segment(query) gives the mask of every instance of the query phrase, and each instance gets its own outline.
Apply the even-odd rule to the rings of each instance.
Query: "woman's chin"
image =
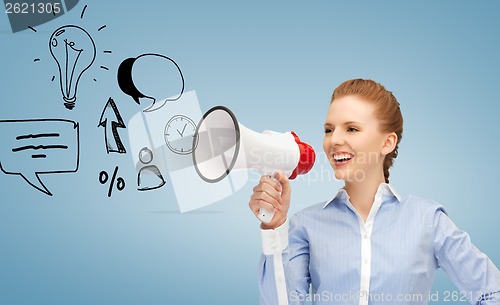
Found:
[[[341,170],[335,169],[334,170],[334,174],[336,179],[339,180],[344,180],[344,182],[348,178],[345,172]]]
[[[342,180],[346,182],[360,182],[365,180],[366,176],[365,177],[365,172],[361,170],[356,170],[356,171],[345,169],[340,169],[336,168],[338,169],[334,169],[334,174],[336,179],[338,180]]]

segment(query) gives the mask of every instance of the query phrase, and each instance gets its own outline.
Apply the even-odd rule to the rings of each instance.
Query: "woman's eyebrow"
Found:
[[[363,123],[356,121],[348,121],[342,124],[345,125],[349,125],[353,124],[364,125]]]
[[[348,121],[341,124],[342,125],[351,125],[353,124],[364,125],[363,123],[356,121]],[[327,122],[323,125],[326,127],[332,127],[335,125],[329,122]]]

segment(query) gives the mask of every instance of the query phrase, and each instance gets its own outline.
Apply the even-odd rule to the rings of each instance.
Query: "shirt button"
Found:
[[[368,239],[368,235],[366,234],[365,233],[363,237],[365,240]]]
[[[368,259],[364,259],[364,264],[368,264],[369,260]]]

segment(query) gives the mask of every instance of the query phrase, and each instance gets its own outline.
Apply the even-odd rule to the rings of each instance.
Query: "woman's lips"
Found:
[[[332,157],[334,165],[337,167],[341,167],[346,165],[350,163],[352,160],[354,156],[355,155],[345,152],[336,152],[338,153],[334,153]]]

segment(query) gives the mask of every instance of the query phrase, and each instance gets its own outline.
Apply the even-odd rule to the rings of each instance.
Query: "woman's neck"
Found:
[[[356,210],[360,215],[365,223],[368,216],[374,201],[375,195],[377,191],[380,184],[385,182],[383,172],[381,176],[373,177],[371,179],[367,177],[361,181],[345,181],[345,189],[349,196],[351,203]]]

